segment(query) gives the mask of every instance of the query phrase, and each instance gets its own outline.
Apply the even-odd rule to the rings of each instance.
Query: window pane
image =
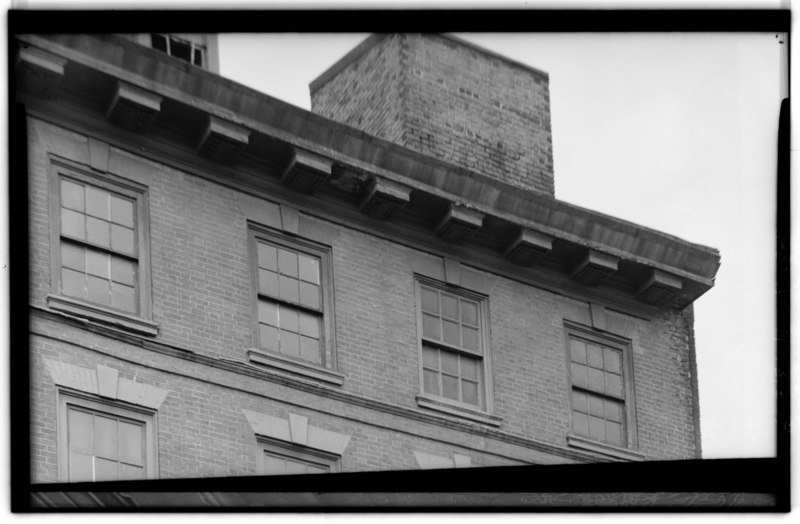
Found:
[[[268,324],[272,326],[278,326],[278,306],[271,302],[260,300],[258,304],[259,322],[264,324]]]
[[[459,374],[458,362],[459,358],[456,354],[445,351],[441,351],[441,363],[442,367],[441,369],[443,372],[458,376]]]
[[[68,242],[61,242],[61,263],[63,267],[74,269],[81,272],[85,272],[85,248],[74,245]]]
[[[476,383],[462,380],[463,401],[470,404],[476,405],[480,405],[479,397],[478,392],[478,384]]]
[[[615,401],[609,400],[605,400],[605,419],[615,422],[622,422],[622,411],[620,403]]]
[[[167,53],[167,40],[164,35],[156,34],[151,34],[151,44],[153,48]]]
[[[587,395],[583,392],[576,390],[572,390],[572,401],[573,409],[584,413],[588,413],[588,399]]]
[[[69,408],[68,413],[68,446],[70,450],[77,451],[92,452],[93,448],[93,418],[91,414]]]
[[[606,421],[606,438],[607,442],[617,445],[623,445],[621,428],[620,424],[613,422]]]
[[[582,413],[573,412],[573,428],[576,433],[580,435],[589,436],[589,429],[588,416]]]
[[[145,478],[145,472],[144,467],[133,466],[125,464],[120,464],[120,480],[136,480]]]
[[[299,275],[300,279],[313,284],[320,284],[319,273],[319,260],[313,257],[306,255],[300,254],[298,255],[299,263]]]
[[[298,280],[283,275],[279,275],[279,297],[288,301],[297,303],[299,301]]]
[[[135,264],[127,260],[117,256],[111,256],[111,279],[116,282],[127,285],[132,286],[135,284],[135,271],[136,267]]]
[[[181,59],[188,62],[191,62],[191,48],[190,44],[170,38],[170,54],[173,56]]]
[[[293,475],[294,474],[303,474],[307,473],[305,464],[291,459],[286,459],[286,469],[285,474]]]
[[[422,310],[433,313],[438,314],[439,310],[438,305],[438,294],[434,291],[424,287],[421,287],[421,295]]]
[[[308,464],[307,467],[307,472],[311,474],[328,473],[331,469],[327,466],[323,466],[314,464]]]
[[[435,395],[439,395],[438,373],[426,369],[423,372],[424,384],[423,388],[424,392],[429,393]]]
[[[87,231],[87,240],[100,246],[108,248],[110,246],[109,229],[109,223],[103,220],[91,217],[87,217],[87,221],[86,225]]]
[[[62,292],[67,295],[77,297],[85,298],[86,294],[86,289],[85,274],[82,272],[77,272],[69,269],[63,268],[61,273],[62,283]]]
[[[300,304],[315,309],[320,309],[320,290],[319,286],[300,281],[302,282],[299,282]]]
[[[311,337],[316,339],[320,338],[320,317],[304,312],[300,312],[299,321],[300,333],[306,336]]]
[[[604,373],[597,369],[589,368],[588,372],[588,376],[589,382],[588,387],[593,390],[599,392],[605,392],[604,381]]]
[[[277,273],[260,269],[258,270],[259,292],[266,295],[275,297],[279,297],[278,286],[278,277]]]
[[[302,336],[300,338],[300,357],[304,360],[318,364],[321,363],[320,343],[319,339]]]
[[[69,482],[89,482],[94,480],[93,475],[93,456],[81,453],[69,452]]]
[[[83,186],[61,178],[60,185],[61,190],[60,193],[61,198],[60,205],[80,212],[84,212],[84,190]]]
[[[86,210],[87,214],[96,217],[107,220],[109,219],[109,194],[106,192],[92,186],[86,186]]]
[[[94,437],[95,441],[94,450],[96,455],[110,459],[117,459],[117,420],[100,415],[95,415],[94,420]]]
[[[606,385],[606,393],[620,397],[624,396],[622,385],[621,375],[615,375],[617,374],[605,373]]]
[[[88,300],[105,305],[110,305],[111,300],[110,293],[110,284],[107,280],[89,275],[87,278],[87,282]]]
[[[111,305],[116,308],[126,311],[133,312],[137,310],[135,298],[135,288],[121,284],[111,282],[111,298],[112,300]]]
[[[133,230],[128,228],[112,224],[111,227],[111,247],[115,250],[124,253],[131,254],[135,254],[134,245],[134,237]]]
[[[599,417],[604,417],[605,410],[604,409],[604,402],[602,398],[592,395],[588,395],[588,409],[589,414]]]
[[[193,63],[195,66],[202,67],[203,63],[202,58],[202,50],[200,49],[195,48],[194,51],[194,56]]]
[[[104,459],[103,458],[95,457],[95,481],[110,481],[119,479],[119,468],[118,462]]]
[[[107,279],[109,278],[110,269],[109,256],[106,254],[92,249],[88,249],[86,255],[86,270],[88,274],[93,275]]]
[[[478,337],[479,331],[476,329],[464,326],[462,329],[462,347],[467,349],[478,350],[479,348],[478,341]]]
[[[584,364],[587,362],[586,357],[586,344],[582,341],[574,338],[570,338],[570,342],[571,360],[574,362]]]
[[[277,271],[277,250],[275,247],[259,242],[258,245],[258,265],[259,267],[273,271]]]
[[[478,379],[478,360],[462,356],[461,357],[461,377],[476,380]]]
[[[119,421],[119,440],[120,460],[127,463],[140,466],[144,464],[143,455],[143,429],[142,425]]]
[[[425,346],[424,345],[422,349],[423,355],[423,366],[432,369],[439,370],[439,350]]]
[[[261,347],[267,350],[274,351],[278,351],[278,332],[277,328],[261,324],[259,326],[259,342]]]
[[[604,348],[604,367],[606,371],[609,371],[614,373],[621,374],[621,369],[620,352],[618,351],[607,348]]]
[[[588,361],[589,366],[600,369],[603,369],[603,348],[594,345],[588,344],[587,343]]]
[[[264,462],[265,474],[270,475],[278,475],[285,474],[286,470],[286,461],[281,458],[273,456],[265,452],[264,455]]]
[[[283,249],[278,249],[278,256],[279,272],[284,275],[290,276],[296,278],[298,277],[298,265],[297,254]]]
[[[440,321],[438,317],[434,317],[427,314],[422,314],[423,326],[423,336],[435,340],[440,340],[441,336],[440,329]]]
[[[280,352],[283,354],[296,357],[300,357],[299,344],[299,335],[288,331],[280,330]]]
[[[459,320],[458,301],[457,297],[449,295],[443,293],[441,296],[442,314],[443,317],[456,320]]]
[[[129,200],[113,196],[111,196],[111,221],[113,222],[129,228],[134,228],[134,223],[133,203]]]
[[[605,421],[601,418],[590,416],[589,419],[589,436],[594,439],[599,440],[605,440]]]
[[[83,240],[86,238],[85,233],[85,215],[63,208],[61,210],[61,230],[63,235],[67,235],[79,239]]]
[[[587,371],[587,367],[579,364],[571,363],[572,377],[572,381],[573,385],[580,387],[586,387],[588,384]]]
[[[473,325],[477,325],[477,304],[474,302],[461,299],[461,322]]]
[[[445,320],[443,320],[442,323],[443,334],[443,338],[444,342],[457,346],[460,346],[459,331],[460,324]]]
[[[459,400],[459,381],[457,378],[446,375],[442,375],[442,396],[454,400]]]
[[[279,306],[279,327],[283,330],[288,330],[296,333],[299,332],[299,325],[298,310],[284,306]]]

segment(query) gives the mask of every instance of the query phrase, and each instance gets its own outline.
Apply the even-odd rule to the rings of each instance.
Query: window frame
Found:
[[[47,298],[48,307],[72,314],[107,323],[144,335],[157,335],[158,325],[152,321],[152,290],[151,281],[148,188],[142,184],[105,172],[98,172],[74,162],[51,156],[50,161],[50,225],[51,291]],[[136,259],[135,303],[136,311],[132,312],[93,302],[87,299],[64,294],[62,290],[61,231],[61,199],[60,184],[62,179],[97,188],[133,201],[134,219],[134,246],[135,256],[125,255],[130,259]],[[74,245],[93,247],[92,242],[84,242],[64,236]],[[96,248],[100,251],[114,253],[111,249]]]
[[[253,349],[249,351],[250,359],[255,362],[339,385],[343,383],[343,375],[338,372],[338,361],[336,348],[332,262],[332,251],[331,247],[248,221],[248,252],[251,280],[251,328]],[[311,311],[321,316],[320,342],[323,355],[330,355],[330,363],[324,362],[318,365],[313,362],[271,351],[261,347],[259,324],[259,300],[262,295],[259,290],[258,259],[258,245],[259,241],[319,258],[320,282],[320,309],[316,310],[294,303],[283,301],[278,297],[263,295],[266,299],[305,311]]]
[[[207,46],[195,42],[190,39],[183,38],[172,33],[149,33],[150,43],[149,47],[166,54],[169,56],[203,69],[207,69]],[[190,59],[186,60],[172,53],[172,48],[171,39],[189,46],[190,54]],[[153,36],[159,36],[164,38],[166,42],[166,50],[162,50],[155,47],[153,43]],[[200,51],[201,60],[201,64],[196,64],[194,60],[196,51]]]
[[[57,435],[58,477],[60,482],[69,483],[69,443],[68,436],[69,428],[67,415],[70,406],[75,406],[81,410],[108,415],[140,422],[144,425],[145,469],[145,479],[157,479],[159,475],[158,470],[158,444],[157,411],[119,401],[115,401],[76,391],[59,388],[57,392]]]
[[[632,344],[630,340],[605,332],[599,332],[595,329],[572,322],[564,321],[565,335],[565,351],[567,394],[569,415],[569,432],[567,436],[567,441],[570,446],[582,448],[592,451],[610,454],[619,458],[638,459],[638,435],[635,404],[635,393],[632,357]],[[576,387],[581,391],[586,391],[594,395],[619,401],[620,398],[573,385],[571,366],[572,362],[570,341],[572,337],[621,352],[621,365],[624,397],[622,399],[623,407],[625,445],[623,446],[592,438],[590,436],[577,433],[574,429],[574,423],[573,392]]]
[[[489,297],[471,290],[422,275],[414,274],[414,284],[416,309],[419,392],[417,402],[420,406],[495,426],[500,426],[500,419],[491,415],[494,407],[492,366],[490,344],[490,328]],[[480,352],[453,346],[443,341],[434,341],[426,339],[423,335],[422,306],[422,286],[428,287],[477,302]],[[483,373],[482,396],[484,405],[476,405],[425,392],[424,388],[423,347],[426,344],[443,351],[478,359]]]
[[[329,468],[328,474],[341,472],[341,456],[313,448],[258,435],[257,438],[257,451],[256,470],[258,475],[269,476],[274,476],[265,472],[264,453],[266,452],[284,456],[308,463],[330,467]]]

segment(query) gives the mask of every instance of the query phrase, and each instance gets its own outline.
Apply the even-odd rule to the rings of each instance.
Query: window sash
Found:
[[[335,371],[335,354],[332,342],[333,330],[331,314],[332,308],[330,292],[329,253],[326,248],[302,239],[286,239],[278,232],[272,233],[252,223],[250,229],[251,266],[254,290],[253,325],[255,346],[267,352],[302,363]],[[287,283],[296,287],[297,294],[288,297],[280,292],[287,288]],[[290,316],[288,329],[284,329],[282,321],[284,314]],[[268,286],[264,285],[265,274],[274,281]],[[284,288],[279,285],[280,278],[284,278]],[[316,318],[316,329],[311,325]],[[301,321],[305,321],[305,327],[300,326]],[[311,292],[304,295],[304,289]]]
[[[258,437],[258,457],[256,467],[259,475],[280,475],[303,474],[334,473],[339,471],[342,457],[319,450],[286,442]],[[283,461],[287,469],[289,464],[294,464],[294,470],[282,471],[269,470],[270,466],[274,467],[279,466],[278,461]],[[297,471],[300,465],[313,467],[316,471]]]
[[[422,387],[424,393],[473,406],[484,408],[484,397],[483,360],[470,355],[468,356],[423,344],[423,355],[422,360],[423,380]],[[446,364],[447,359],[450,363]]]

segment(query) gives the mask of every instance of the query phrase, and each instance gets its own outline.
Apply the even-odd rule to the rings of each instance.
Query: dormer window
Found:
[[[196,43],[167,34],[151,34],[151,44],[153,48],[161,51],[169,55],[180,59],[199,67],[206,67],[205,60],[205,47]]]

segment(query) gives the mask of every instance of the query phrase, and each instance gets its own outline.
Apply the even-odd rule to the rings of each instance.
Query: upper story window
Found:
[[[335,354],[333,340],[333,300],[330,281],[330,262],[329,249],[317,244],[265,229],[252,227],[250,233],[253,273],[255,281],[255,340],[260,351],[257,360],[262,363],[273,364],[293,371],[304,372],[311,368],[324,368],[323,374],[317,373],[317,378],[330,378],[327,370],[335,370]],[[268,363],[264,358],[272,356]]]
[[[150,315],[149,257],[147,232],[146,189],[141,185],[106,174],[102,175],[71,168],[55,163],[52,197],[53,265],[53,290],[56,296],[50,296],[51,307],[68,309],[72,312],[91,316],[150,334],[155,334],[155,326],[147,320]]]
[[[588,330],[570,327],[567,332],[571,395],[572,429],[574,434],[598,442],[624,448],[634,448],[636,444],[636,431],[633,413],[633,392],[630,367],[629,343],[599,335]]]
[[[59,412],[59,468],[61,481],[68,482],[128,480],[156,478],[156,440],[153,413],[126,408],[117,403],[103,402],[61,393]]]
[[[206,51],[205,47],[194,42],[187,40],[168,34],[151,34],[151,43],[152,47],[196,66],[201,67],[206,67]]]
[[[488,410],[490,389],[487,350],[488,349],[486,299],[476,294],[427,279],[417,279],[418,310],[418,328],[420,339],[422,396],[431,397],[451,403],[481,410]]]

